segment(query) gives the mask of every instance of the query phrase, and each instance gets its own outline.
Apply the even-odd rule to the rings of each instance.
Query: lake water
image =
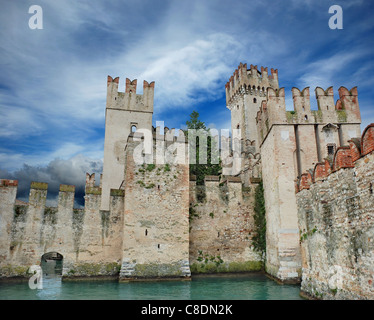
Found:
[[[299,295],[300,289],[300,285],[281,285],[270,279],[261,273],[254,273],[250,274],[227,275],[213,276],[200,276],[192,277],[192,281],[172,281],[138,282],[120,283],[116,281],[94,281],[62,282],[59,276],[43,276],[43,289],[29,289],[28,282],[10,283],[0,283],[0,300],[97,300],[192,300],[303,300]]]

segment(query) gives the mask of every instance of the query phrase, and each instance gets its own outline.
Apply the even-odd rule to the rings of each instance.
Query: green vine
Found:
[[[261,180],[255,190],[254,214],[255,235],[252,238],[252,244],[255,250],[263,254],[266,252],[266,215],[264,193],[263,184]]]

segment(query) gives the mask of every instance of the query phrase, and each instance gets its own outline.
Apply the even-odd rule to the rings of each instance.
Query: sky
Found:
[[[125,78],[138,79],[137,93],[142,94],[142,80],[155,81],[155,93],[153,123],[162,120],[170,128],[183,128],[192,111],[196,110],[207,126],[219,129],[230,129],[230,111],[226,108],[225,84],[241,62],[271,68],[278,69],[279,85],[285,88],[287,110],[293,110],[291,88],[311,87],[311,109],[318,109],[313,90],[318,86],[325,89],[333,85],[336,101],[339,87],[358,87],[358,97],[362,118],[361,130],[374,121],[374,36],[374,1],[364,0],[331,1],[327,0],[241,0],[133,0],[89,1],[59,0],[7,1],[1,0],[0,27],[0,178],[19,179],[18,198],[27,200],[31,180],[49,183],[48,195],[50,202],[58,191],[59,184],[75,184],[78,193],[83,194],[86,172],[100,174],[102,169],[105,127],[106,84],[107,76],[120,77],[119,91],[125,91]],[[340,5],[343,11],[343,29],[329,29],[329,20],[332,15],[328,12],[331,5]],[[34,15],[28,11],[31,5],[39,5],[42,9],[43,29],[30,29],[29,20]]]

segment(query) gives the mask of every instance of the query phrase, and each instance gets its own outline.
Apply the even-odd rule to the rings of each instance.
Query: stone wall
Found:
[[[196,181],[190,181],[190,204],[189,211],[190,223],[190,238],[189,257],[192,273],[238,272],[251,271],[255,271],[260,270],[263,266],[262,258],[252,247],[252,237],[254,233],[253,207],[254,195],[254,188],[246,188],[243,192],[240,178],[228,177],[220,182],[218,176],[206,176],[204,186],[196,186]]]
[[[0,273],[0,278],[27,277],[27,269],[33,265],[40,265],[43,254],[51,252],[57,252],[63,256],[63,278],[94,276],[118,276],[121,259],[122,237],[118,237],[123,224],[122,217],[124,202],[124,193],[120,190],[112,190],[110,198],[110,211],[100,211],[101,188],[97,187],[86,187],[85,204],[84,209],[73,209],[75,186],[61,185],[59,194],[57,207],[45,207],[48,186],[46,183],[32,182],[30,189],[29,202],[20,205],[16,203],[17,181],[7,180],[1,180],[0,185]]]
[[[156,148],[164,142],[163,136],[161,140],[155,141],[153,153],[149,155],[151,159],[148,164],[138,164],[133,160],[134,149],[140,145],[134,141],[128,141],[125,180],[125,192],[126,196],[124,216],[125,222],[123,230],[123,256],[120,279],[122,281],[152,278],[190,278],[190,271],[188,258],[189,236],[188,206],[189,194],[189,164],[159,164],[155,161],[158,153]],[[181,146],[186,149],[188,145],[182,142]]]
[[[305,173],[299,181],[297,187],[299,191],[297,195],[298,215],[302,256],[302,278],[301,289],[307,294],[320,299],[374,299],[374,197],[373,193],[374,175],[374,124],[370,124],[365,130],[360,141],[350,141],[350,146],[338,149],[331,163],[327,160],[323,163],[317,164],[311,172]]]

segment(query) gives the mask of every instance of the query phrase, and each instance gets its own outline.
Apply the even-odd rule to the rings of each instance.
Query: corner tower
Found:
[[[125,92],[118,92],[119,77],[113,78],[108,75],[107,86],[107,95],[105,125],[104,160],[103,174],[101,183],[102,189],[101,210],[109,210],[109,205],[110,189],[120,189],[124,180],[125,164],[125,152],[124,152],[128,137],[131,132],[141,128],[144,129],[152,130],[153,101],[154,101],[154,82],[149,83],[144,80],[143,87],[143,95],[136,94],[137,83],[136,79],[132,81],[126,77],[126,83]]]
[[[259,172],[259,140],[256,125],[256,116],[262,102],[267,99],[267,88],[271,88],[275,90],[279,89],[278,78],[278,70],[271,69],[269,75],[267,67],[262,67],[260,72],[257,66],[251,65],[247,70],[247,64],[240,63],[240,64],[231,77],[225,86],[226,96],[226,103],[227,107],[231,112],[231,132],[233,133],[235,129],[240,129],[240,133],[239,137],[242,142],[242,157],[244,161],[241,162],[241,171],[240,175],[245,186],[247,186],[253,178],[258,178]]]
[[[347,149],[350,140],[360,136],[360,126],[361,120],[356,87],[349,90],[344,87],[339,88],[339,99],[334,103],[333,88],[324,89],[317,87],[315,91],[319,110],[311,110],[309,86],[301,90],[294,87],[292,91],[294,110],[286,111],[285,94],[284,87],[277,90],[268,87],[266,100],[262,102],[256,117],[258,134],[258,145],[260,149],[262,166],[262,174],[266,212],[266,272],[283,281],[299,281],[302,269],[300,239],[302,229],[298,220],[295,190],[300,188],[294,183],[308,177],[301,174],[306,170],[317,165],[322,166],[332,159],[339,148]]]

